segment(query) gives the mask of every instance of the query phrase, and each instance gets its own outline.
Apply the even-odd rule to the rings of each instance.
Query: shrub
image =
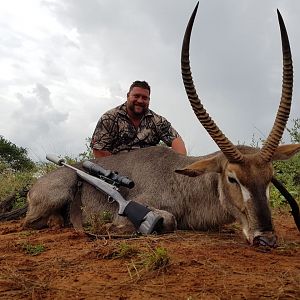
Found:
[[[295,199],[299,201],[300,195],[300,154],[298,154],[287,161],[277,161],[273,163],[275,171],[275,175],[278,180],[281,181],[289,192]],[[286,202],[285,198],[281,195],[277,189],[273,188],[271,190],[271,200],[272,198],[271,205],[274,207],[280,206],[287,203]]]
[[[8,166],[12,169],[16,171],[23,171],[30,170],[34,168],[34,163],[28,156],[27,150],[25,148],[16,146],[15,144],[7,140],[2,136],[0,136],[0,163],[3,165],[4,164]]]

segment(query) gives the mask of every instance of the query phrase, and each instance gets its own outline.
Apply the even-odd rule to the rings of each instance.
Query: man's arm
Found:
[[[187,153],[183,139],[180,136],[177,131],[173,128],[171,124],[168,120],[161,116],[156,115],[159,119],[159,124],[157,127],[160,138],[166,145],[170,147],[171,146],[174,151],[180,154],[186,155]]]
[[[112,155],[111,152],[104,150],[93,149],[93,153],[95,158],[103,157]]]
[[[95,158],[110,156],[112,153],[108,150],[112,142],[112,137],[114,136],[111,129],[112,124],[113,116],[107,112],[107,113],[103,114],[97,124],[91,140],[90,146],[92,149]]]
[[[181,137],[179,137],[175,138],[172,142],[172,145],[171,146],[174,151],[180,154],[186,155],[187,153],[184,142],[183,141]]]

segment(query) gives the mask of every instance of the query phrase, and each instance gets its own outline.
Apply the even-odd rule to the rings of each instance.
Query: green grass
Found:
[[[140,263],[144,266],[146,270],[153,270],[162,269],[166,268],[169,264],[170,259],[166,248],[158,246],[154,249],[149,249],[151,250],[147,253],[142,253]]]
[[[149,272],[154,271],[162,272],[168,267],[170,263],[170,258],[167,249],[163,247],[159,246],[153,248],[149,246],[147,251],[139,253],[136,258],[131,260],[131,263],[127,265],[127,269],[131,279],[139,278]]]
[[[110,252],[105,258],[122,259],[127,259],[136,256],[139,251],[137,248],[123,241],[122,241],[113,248]]]
[[[300,154],[298,154],[286,161],[277,161],[273,163],[275,172],[275,176],[278,180],[282,182],[288,191],[295,199],[299,205],[300,195]],[[272,187],[270,192],[271,204],[272,207],[280,207],[288,205],[285,199],[279,192],[276,188]]]
[[[44,245],[40,244],[34,245],[26,243],[27,244],[24,244],[22,248],[25,253],[30,255],[34,256],[38,255],[42,253],[46,250],[46,247]]]
[[[113,216],[112,212],[108,211],[102,211],[90,215],[87,223],[85,226],[85,230],[95,234],[107,234],[107,229],[105,225],[112,222],[113,218]],[[82,207],[82,210],[85,211],[85,209],[86,208]]]

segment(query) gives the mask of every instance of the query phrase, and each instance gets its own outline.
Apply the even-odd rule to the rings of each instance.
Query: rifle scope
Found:
[[[110,170],[105,169],[99,165],[96,164],[89,161],[84,161],[83,164],[83,168],[90,174],[94,176],[99,177],[103,176],[113,181],[119,186],[123,186],[131,189],[132,188],[134,187],[134,183],[132,180],[125,176],[120,175],[117,173]]]

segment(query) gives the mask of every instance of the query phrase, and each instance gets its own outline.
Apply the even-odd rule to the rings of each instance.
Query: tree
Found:
[[[287,131],[289,132],[292,144],[293,143],[300,143],[300,119],[298,118],[294,119],[293,120],[293,128],[289,129],[287,127]]]
[[[25,148],[16,146],[15,144],[7,140],[2,136],[0,136],[0,163],[5,165],[15,171],[22,171],[29,170],[33,169],[33,168],[35,164],[34,163],[28,156],[27,150]]]
[[[86,143],[85,142],[86,151],[83,152],[78,155],[79,162],[80,161],[87,160],[95,158],[94,157],[92,150],[90,146],[91,141],[91,137],[89,137],[85,139]]]

